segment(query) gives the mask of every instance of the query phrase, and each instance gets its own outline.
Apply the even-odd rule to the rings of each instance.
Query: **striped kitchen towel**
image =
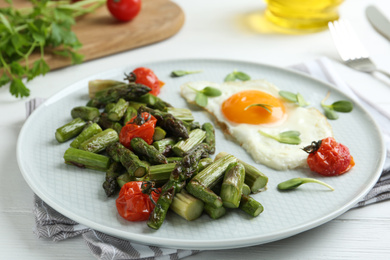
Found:
[[[98,259],[180,259],[201,252],[197,250],[181,250],[142,245],[126,240],[119,239],[91,229],[83,225],[79,224],[55,211],[37,196],[35,195],[34,212],[36,223],[35,232],[39,238],[49,238],[55,241],[59,241],[73,237],[81,236],[92,253]],[[373,188],[355,207],[356,208],[390,199],[390,116],[386,111],[382,111],[373,104],[366,100],[343,82],[334,70],[330,60],[326,58],[322,58],[317,60],[296,65],[291,68],[308,74],[319,79],[330,83],[336,86],[343,91],[363,104],[375,119],[383,132],[388,151],[385,166],[381,176],[377,183]],[[35,98],[26,103],[27,116],[29,116],[45,99]]]

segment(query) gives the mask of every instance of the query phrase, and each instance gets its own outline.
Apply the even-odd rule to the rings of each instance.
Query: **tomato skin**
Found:
[[[141,0],[107,0],[106,4],[109,11],[115,18],[119,20],[124,22],[129,21],[136,17],[140,11],[141,9]]]
[[[129,221],[143,221],[148,219],[150,214],[153,210],[155,206],[151,200],[148,194],[144,194],[141,189],[142,183],[141,181],[133,181],[129,182],[122,186],[118,197],[116,200],[116,204],[117,210],[120,216]],[[157,202],[159,195],[153,191],[151,194],[154,201]]]
[[[344,145],[340,143],[337,143],[333,137],[329,137],[322,140],[319,149],[314,152],[310,153],[307,159],[307,162],[311,170],[316,172],[324,176],[335,176],[340,175],[346,172],[352,168],[355,164],[353,158],[350,154],[349,149]]]
[[[161,87],[164,83],[160,81],[153,71],[151,69],[143,67],[139,67],[132,71],[136,75],[136,79],[135,83],[142,84],[147,86],[151,88],[151,89],[150,93],[156,96],[160,93],[160,89]]]
[[[123,126],[119,134],[119,142],[127,148],[130,149],[130,143],[132,138],[139,137],[143,139],[143,140],[149,144],[151,144],[153,141],[154,130],[157,122],[157,120],[154,116],[150,116],[150,118],[148,121],[141,125],[136,125],[138,124],[133,123],[136,116],[135,116],[128,122],[127,122],[125,126]],[[145,120],[149,117],[149,113],[145,112],[141,114],[143,115],[142,116]]]

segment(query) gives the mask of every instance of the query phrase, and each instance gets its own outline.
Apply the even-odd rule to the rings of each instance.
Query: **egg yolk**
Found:
[[[246,91],[239,92],[233,95],[223,102],[222,107],[222,112],[226,118],[230,121],[235,123],[256,124],[270,124],[275,123],[283,118],[285,113],[285,108],[281,100],[267,93],[261,91],[255,90],[248,90]],[[250,106],[254,104],[260,104],[266,107],[258,106]]]

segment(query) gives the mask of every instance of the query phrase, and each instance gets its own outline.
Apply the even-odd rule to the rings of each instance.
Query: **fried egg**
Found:
[[[181,86],[181,95],[190,103],[195,103],[196,90],[202,90],[207,86],[215,88],[220,90],[222,94],[217,97],[208,97],[208,102],[204,109],[214,116],[218,124],[225,133],[245,149],[252,157],[256,163],[262,164],[277,170],[284,170],[304,167],[308,167],[306,161],[308,154],[301,149],[311,143],[333,135],[332,129],[326,118],[321,112],[314,108],[300,107],[296,104],[291,102],[285,101],[279,96],[279,89],[271,83],[265,80],[251,80],[242,82],[226,82],[221,84],[205,81],[189,82]],[[286,131],[298,131],[300,134],[301,143],[297,145],[281,143],[274,139],[259,133],[259,130],[270,135],[276,135]],[[253,104],[261,104],[261,106],[253,106]]]

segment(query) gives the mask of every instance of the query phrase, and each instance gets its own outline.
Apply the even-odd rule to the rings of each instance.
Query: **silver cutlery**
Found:
[[[328,25],[335,45],[342,59],[346,65],[356,70],[368,73],[379,72],[389,77],[390,77],[390,73],[378,68],[377,67],[370,58],[368,53],[358,38],[354,30],[348,21],[343,19],[339,19],[338,21],[330,22]]]
[[[389,40],[390,40],[390,22],[380,10],[379,11],[377,7],[371,5],[366,8],[366,15],[368,20],[375,30],[381,34],[383,36]]]

